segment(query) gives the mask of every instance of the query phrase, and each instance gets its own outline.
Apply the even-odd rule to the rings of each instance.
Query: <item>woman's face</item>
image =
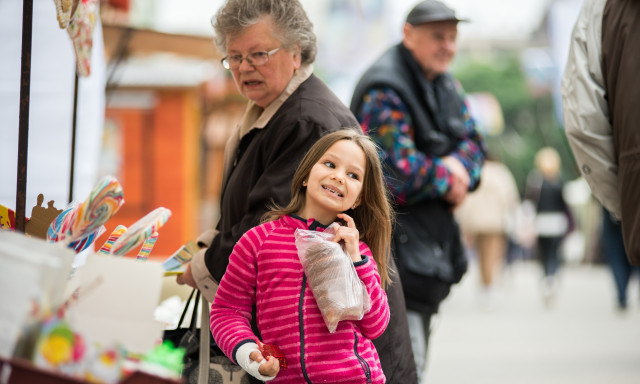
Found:
[[[259,66],[252,65],[245,58],[237,69],[231,70],[235,83],[239,90],[244,96],[253,101],[259,106],[266,107],[280,95],[293,76],[295,70],[299,68],[301,64],[300,54],[296,52],[291,52],[282,48],[270,56],[266,64]],[[240,55],[244,58],[251,53],[263,51],[267,52],[279,48],[282,44],[276,37],[274,32],[275,26],[270,17],[266,16],[254,25],[248,27],[238,34],[229,37],[227,41],[228,56]]]

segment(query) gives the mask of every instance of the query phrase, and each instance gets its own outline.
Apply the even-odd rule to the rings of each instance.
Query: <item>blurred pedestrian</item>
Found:
[[[456,216],[470,248],[474,249],[478,261],[481,280],[480,300],[482,305],[491,305],[495,292],[496,279],[504,266],[510,240],[514,231],[515,215],[520,203],[520,197],[515,179],[507,166],[489,156],[482,169],[482,181],[477,190],[469,194],[467,198],[455,212]]]
[[[485,144],[468,113],[461,86],[449,72],[449,66],[456,52],[457,24],[461,21],[449,7],[439,1],[427,0],[419,3],[408,13],[404,26],[402,42],[389,48],[363,75],[356,86],[351,102],[351,108],[364,130],[380,146],[386,181],[396,203],[397,225],[394,232],[393,249],[400,274],[407,307],[412,347],[419,378],[424,374],[432,316],[437,313],[441,302],[449,294],[451,286],[459,282],[467,268],[467,261],[458,226],[452,212],[479,183]]]
[[[527,182],[526,197],[534,201],[536,208],[535,228],[537,235],[537,256],[541,264],[544,276],[542,290],[543,297],[547,305],[551,304],[555,296],[558,284],[557,275],[563,261],[560,251],[563,239],[574,229],[573,216],[563,196],[564,182],[561,176],[561,159],[557,151],[549,146],[539,150],[535,156],[535,169],[529,176]]]
[[[633,265],[640,265],[640,205],[637,198],[640,193],[640,162],[637,155],[640,149],[640,136],[637,131],[640,118],[640,78],[637,74],[640,63],[640,2],[636,0],[585,0],[573,30],[568,59],[562,82],[563,109],[566,135],[579,168],[595,196],[605,208],[620,220],[628,260]]]

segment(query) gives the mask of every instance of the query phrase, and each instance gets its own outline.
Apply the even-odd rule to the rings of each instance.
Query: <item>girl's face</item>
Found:
[[[357,144],[348,140],[340,140],[333,144],[320,158],[312,168],[306,181],[306,198],[305,205],[298,215],[306,219],[313,218],[326,226],[334,221],[338,214],[348,210],[358,204],[365,176],[366,158],[364,152]]]

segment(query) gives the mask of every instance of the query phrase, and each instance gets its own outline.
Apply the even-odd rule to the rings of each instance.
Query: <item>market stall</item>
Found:
[[[30,218],[26,217],[26,195],[29,139],[33,12],[33,0],[23,0],[22,15],[19,130],[16,194],[16,205],[13,221],[0,221],[0,258],[6,278],[1,280],[0,361],[0,376],[5,383],[39,382],[54,383],[179,383],[184,351],[162,342],[165,325],[153,320],[153,313],[157,306],[163,277],[167,275],[169,269],[178,269],[189,258],[191,249],[188,245],[178,250],[163,263],[147,259],[161,228],[171,218],[171,210],[158,206],[127,228],[120,224],[103,245],[97,245],[97,252],[84,253],[105,230],[105,224],[125,202],[119,181],[112,177],[105,177],[95,184],[89,194],[63,210],[49,210],[41,205],[41,197]],[[75,141],[77,123],[78,79],[91,76],[91,52],[95,27],[98,23],[99,2],[95,0],[54,0],[57,12],[51,15],[68,34],[74,46],[75,79],[73,109],[69,203],[73,200]],[[25,233],[28,221],[34,223],[39,221],[43,231],[37,236]],[[132,250],[138,254],[136,258],[119,257]]]

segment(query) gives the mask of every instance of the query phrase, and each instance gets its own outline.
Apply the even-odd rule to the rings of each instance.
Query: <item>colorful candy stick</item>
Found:
[[[47,233],[47,240],[54,242],[58,242],[62,241],[67,245],[90,235],[96,231],[115,214],[124,202],[123,192],[118,180],[111,176],[107,176],[98,182],[85,201],[79,204],[66,209],[53,221]]]
[[[118,225],[110,235],[106,242],[104,244],[100,249],[98,253],[106,255],[110,255],[112,247],[115,242],[127,229],[127,227],[123,225]]]
[[[189,241],[170,257],[163,262],[163,268],[167,271],[171,271],[176,270],[185,264],[191,261],[193,257],[198,250],[198,247],[194,241]]]
[[[124,255],[131,250],[139,246],[156,232],[167,222],[171,215],[171,211],[168,209],[160,206],[130,226],[126,232],[116,240],[113,245],[111,253],[115,255]]]
[[[146,260],[148,257],[156,242],[158,236],[158,232],[154,232],[150,237],[145,240],[140,251],[137,256],[137,259],[142,260]]]
[[[74,249],[78,253],[79,253],[87,248],[99,237],[106,231],[106,227],[103,225],[90,235],[84,238],[73,243],[69,244],[69,248]]]
[[[69,222],[74,214],[74,210],[78,208],[78,204],[74,204],[62,211],[52,222],[49,227],[47,231],[47,240],[50,242],[57,242],[61,236],[59,236],[64,230],[61,228],[65,227],[65,229],[69,226]]]
[[[100,181],[92,191],[87,199],[80,205],[76,218],[72,232],[72,236],[78,239],[86,236],[105,223],[116,213],[124,202],[123,190],[118,181],[111,176],[107,176]]]

